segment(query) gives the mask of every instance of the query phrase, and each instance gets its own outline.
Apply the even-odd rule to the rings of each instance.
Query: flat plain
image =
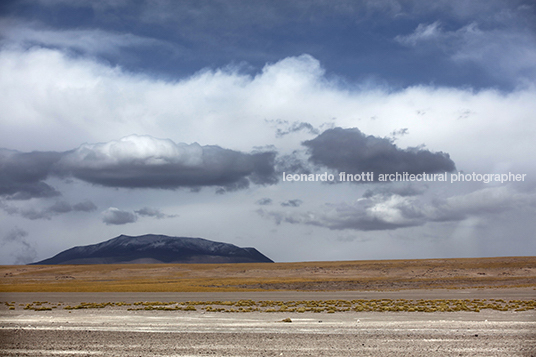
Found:
[[[508,257],[503,258],[409,260],[256,264],[200,265],[0,266],[0,356],[11,356],[334,356],[536,356],[536,257]]]
[[[181,292],[262,291],[345,291],[418,289],[498,287],[528,287],[536,285],[536,257],[498,257],[500,258],[400,260],[282,263],[230,264],[127,264],[105,265],[54,265],[0,266],[0,292]]]

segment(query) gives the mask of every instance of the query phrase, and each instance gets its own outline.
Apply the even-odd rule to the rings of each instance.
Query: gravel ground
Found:
[[[150,311],[103,310],[11,311],[0,311],[0,356],[271,356],[536,356],[536,315],[534,311],[513,312],[487,311],[480,312],[412,313],[365,313],[349,312],[332,314],[324,313],[221,313]],[[281,322],[288,317],[292,322]]]

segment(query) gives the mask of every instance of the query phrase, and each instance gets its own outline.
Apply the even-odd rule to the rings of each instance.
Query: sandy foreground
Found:
[[[353,311],[332,313],[262,312],[231,313],[196,311],[131,311],[118,307],[99,309],[37,311],[21,309],[9,310],[4,306],[0,311],[0,356],[291,356],[536,356],[536,310],[523,311],[439,312],[430,313],[414,312],[357,312]],[[417,299],[471,299],[475,298],[534,299],[536,291],[532,288],[519,289],[426,290],[377,292],[289,292],[183,293],[1,293],[0,300],[23,304],[38,300],[43,301],[68,303],[116,301],[196,301],[252,299],[257,300],[281,300],[370,299],[394,298]],[[292,322],[282,322],[289,317]]]

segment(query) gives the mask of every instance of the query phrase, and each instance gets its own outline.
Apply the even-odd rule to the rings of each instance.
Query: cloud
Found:
[[[111,207],[106,210],[102,212],[103,216],[103,222],[109,225],[121,225],[129,223],[133,223],[136,222],[138,217],[132,212],[124,211],[114,207]]]
[[[256,201],[257,206],[258,205],[271,205],[273,201],[272,199],[268,198],[263,198]]]
[[[308,133],[317,135],[319,134],[319,130],[315,128],[312,124],[305,122],[295,121],[291,123],[286,120],[266,120],[264,121],[277,127],[275,137],[280,138],[289,134],[297,132],[304,131]]]
[[[314,167],[307,160],[306,154],[297,150],[291,154],[285,155],[281,155],[276,158],[276,163],[275,168],[277,173],[309,174],[313,171]]]
[[[391,183],[388,185],[384,185],[366,190],[363,195],[363,198],[370,198],[377,195],[382,195],[386,196],[395,195],[395,194],[403,197],[410,196],[422,195],[426,191],[427,187],[424,185],[414,185],[407,183],[401,184]]]
[[[9,205],[4,202],[0,202],[0,207],[7,213],[11,215],[19,215],[27,219],[33,220],[44,219],[49,220],[54,216],[65,214],[71,212],[91,212],[97,209],[96,205],[92,202],[88,200],[72,205],[64,200],[58,200],[48,207],[42,208],[28,207],[22,208]]]
[[[74,8],[81,7],[89,7],[103,18],[103,13],[107,13],[111,10],[125,12],[129,10],[139,16],[132,19],[142,20],[148,23],[162,25],[166,23],[176,25],[177,21],[185,23],[198,29],[231,30],[239,31],[245,27],[256,23],[260,27],[272,28],[278,26],[283,26],[292,21],[302,23],[312,22],[319,23],[328,20],[349,18],[354,21],[361,21],[365,18],[372,17],[376,21],[379,14],[387,17],[390,21],[397,17],[412,17],[412,12],[421,15],[443,13],[460,18],[475,16],[489,17],[490,14],[504,8],[508,3],[503,1],[475,0],[468,5],[466,1],[462,0],[437,1],[432,3],[424,1],[368,0],[353,2],[345,0],[321,1],[311,3],[306,1],[293,1],[287,2],[283,5],[267,1],[258,1],[255,6],[237,9],[235,1],[222,1],[209,7],[204,3],[175,2],[171,1],[147,2],[134,2],[130,0],[113,0],[102,2],[97,2],[90,0],[39,0],[38,4],[51,7],[61,5]],[[105,18],[110,21],[117,20],[116,16]],[[513,3],[510,7],[518,7],[517,3]]]
[[[519,192],[507,186],[498,186],[477,190],[468,194],[454,196],[447,198],[443,204],[436,204],[436,209],[431,216],[434,220],[441,221],[450,220],[450,217],[458,217],[462,214],[464,217],[485,215],[489,214],[493,215],[517,209],[532,211],[536,206],[536,197],[534,193],[530,192]]]
[[[409,132],[408,128],[404,128],[396,130],[395,130],[391,132],[391,136],[395,139],[398,137],[400,137],[409,134]]]
[[[3,237],[1,246],[13,244],[19,247],[14,249],[13,248],[11,255],[15,256],[14,264],[26,264],[30,263],[34,261],[37,255],[35,248],[24,238],[28,236],[28,232],[17,227],[10,231]]]
[[[102,212],[103,216],[103,222],[108,225],[120,225],[137,222],[139,216],[146,217],[151,217],[159,219],[171,218],[178,217],[178,215],[169,215],[162,212],[158,209],[146,207],[140,209],[133,212],[126,211],[113,207],[111,207],[106,210]]]
[[[419,24],[413,33],[406,35],[399,35],[395,37],[395,40],[400,43],[409,46],[414,46],[418,43],[422,41],[429,41],[437,39],[442,33],[440,22],[438,21],[428,25],[424,24]]]
[[[96,210],[97,206],[92,202],[86,199],[85,201],[72,205],[65,201],[58,201],[53,204],[46,209],[46,211],[59,214],[71,212],[73,211],[78,212],[91,212]]]
[[[333,230],[341,230],[348,229],[364,231],[390,230],[407,227],[416,226],[424,224],[424,220],[422,215],[422,211],[415,206],[415,199],[396,195],[386,196],[376,196],[366,199],[362,199],[350,204],[343,203],[339,204],[326,204],[321,212],[307,214],[298,219],[294,218],[294,221],[299,221],[308,225],[312,225],[326,227]]]
[[[73,208],[70,204],[64,201],[58,201],[51,205],[48,209],[48,211],[53,213],[57,213],[59,214],[71,212]]]
[[[12,242],[19,242],[23,241],[23,238],[27,236],[28,232],[25,231],[17,227],[17,228],[11,230],[8,234],[4,236],[3,241],[3,243]]]
[[[49,198],[59,196],[62,194],[59,191],[47,184],[43,182],[27,183],[12,183],[8,182],[7,185],[5,182],[1,184],[0,190],[4,191],[0,195],[4,197],[9,200],[28,200],[32,198]]]
[[[92,202],[88,200],[81,202],[76,204],[72,206],[72,208],[74,211],[85,212],[91,212],[96,210],[97,208],[97,206]]]
[[[255,212],[262,217],[274,220],[277,225],[279,225],[283,222],[293,224],[307,224],[302,220],[302,216],[290,214],[284,212],[276,211],[272,211],[266,210],[261,208],[256,210]]]
[[[252,147],[273,144],[273,132],[266,129],[264,117],[295,121],[298,117],[316,114],[322,118],[333,118],[332,107],[337,105],[337,90],[326,85],[320,62],[309,55],[285,58],[275,63],[267,63],[259,74],[250,75],[228,67],[213,70],[205,69],[180,80],[166,80],[129,72],[119,67],[81,57],[70,56],[58,50],[35,47],[26,51],[11,49],[0,50],[0,105],[4,110],[0,140],[7,147],[20,150],[36,150],[42,147],[62,151],[68,150],[84,142],[112,141],[133,133],[147,134],[156,137],[169,137],[170,133],[184,142],[216,143],[221,146],[243,151]],[[336,95],[320,104],[321,94],[311,90],[319,85]],[[326,109],[309,108],[305,113],[303,107],[310,107],[309,102]],[[56,135],[62,135],[62,141],[50,140]],[[251,135],[241,135],[241,130],[248,131]],[[23,142],[14,137],[26,137]],[[259,114],[259,107],[266,108]],[[56,73],[62,73],[61,79]]]
[[[378,174],[387,174],[408,172],[410,174],[443,172],[455,170],[455,166],[449,155],[441,152],[435,153],[419,148],[400,149],[387,138],[379,138],[371,135],[367,136],[356,128],[349,129],[336,128],[325,131],[314,139],[303,142],[310,152],[310,161],[315,164],[324,166],[342,172],[353,174],[365,172],[374,172],[376,181]]]
[[[215,146],[202,146],[196,143],[192,144],[176,143],[168,139],[159,139],[148,136],[131,135],[120,140],[101,144],[86,144],[73,151],[66,153],[58,164],[59,170],[84,181],[110,187],[175,189],[181,187],[221,186],[227,190],[233,190],[247,188],[250,182],[263,185],[277,183],[274,167],[275,152],[268,152],[247,154]]]
[[[299,207],[303,202],[302,200],[296,199],[292,199],[294,200],[289,200],[281,203],[281,206],[286,207]]]
[[[162,213],[160,210],[153,208],[145,207],[141,209],[134,211],[134,212],[140,216],[153,217],[158,218],[156,219],[173,218],[179,216],[177,215],[170,215]]]
[[[161,40],[135,35],[131,33],[120,33],[105,31],[98,29],[65,29],[59,30],[53,29],[34,23],[23,23],[12,20],[2,20],[0,23],[0,28],[2,28],[2,42],[28,48],[35,46],[39,46],[53,48],[60,48],[64,51],[71,52],[81,52],[87,55],[93,56],[98,55],[118,55],[127,48],[140,48],[145,50],[157,48],[166,50],[168,54],[177,52],[177,47]]]
[[[38,220],[43,219],[50,220],[52,216],[51,212],[49,212],[42,210],[37,210],[33,208],[28,208],[30,209],[22,209],[17,212],[23,217],[27,219],[34,220]]]
[[[491,134],[505,131],[506,121],[500,119],[509,116],[516,123],[507,127],[505,132],[512,132],[526,125],[533,110],[534,90],[521,90],[506,95],[494,90],[474,90],[427,86],[410,87],[399,91],[374,86],[346,87],[325,75],[319,61],[310,56],[293,57],[266,64],[261,73],[251,75],[224,69],[206,70],[178,81],[156,79],[128,72],[102,63],[70,57],[58,51],[39,49],[32,49],[25,52],[4,50],[0,52],[0,106],[4,110],[0,131],[0,142],[10,148],[28,151],[40,149],[63,151],[78,147],[81,142],[109,142],[133,133],[147,134],[156,137],[172,138],[176,142],[215,143],[224,148],[248,153],[253,147],[274,144],[274,134],[265,120],[279,119],[291,123],[303,118],[317,129],[327,122],[346,128],[358,125],[363,132],[379,137],[388,136],[394,129],[407,128],[411,134],[397,138],[397,145],[416,146],[424,142],[437,151],[439,147],[454,156],[453,150],[461,145],[450,145],[452,137],[471,137],[475,127],[482,126]],[[277,146],[281,156],[296,150],[296,140],[310,139],[309,133],[302,131],[277,139]],[[472,113],[467,122],[451,120],[468,111]],[[417,110],[425,111],[426,115],[415,116]],[[60,134],[63,140],[50,140]],[[512,138],[520,133],[510,133]],[[61,79],[55,73],[62,73]]]
[[[400,44],[430,53],[438,50],[446,54],[451,61],[459,64],[468,63],[477,64],[479,68],[484,69],[490,76],[502,81],[509,81],[517,85],[526,85],[536,80],[536,37],[533,32],[528,32],[516,24],[506,27],[486,24],[482,27],[479,22],[472,22],[457,29],[449,31],[442,28],[440,21],[429,24],[419,24],[412,34],[404,35],[399,35],[394,38]],[[511,53],[517,54],[512,58]]]
[[[378,194],[359,199],[352,203],[326,204],[319,211],[310,211],[303,213],[290,213],[275,211],[257,210],[258,215],[272,219],[278,224],[284,222],[294,224],[300,224],[324,227],[333,230],[347,230],[370,231],[393,230],[408,227],[422,226],[428,223],[441,222],[452,222],[463,221],[472,217],[491,218],[498,214],[518,209],[534,211],[536,207],[536,195],[517,192],[506,186],[486,188],[463,195],[454,196],[444,199],[434,199],[429,202],[425,199],[411,196],[403,196],[396,194]]]

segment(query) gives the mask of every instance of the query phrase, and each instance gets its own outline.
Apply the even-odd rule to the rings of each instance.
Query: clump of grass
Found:
[[[50,311],[53,309],[49,307],[45,307],[41,306],[42,307],[36,307],[32,310],[37,311]]]
[[[66,306],[63,308],[67,310],[80,309],[101,309],[110,306],[114,306],[115,304],[111,302],[99,303],[94,303],[82,302],[78,305],[74,306]]]

